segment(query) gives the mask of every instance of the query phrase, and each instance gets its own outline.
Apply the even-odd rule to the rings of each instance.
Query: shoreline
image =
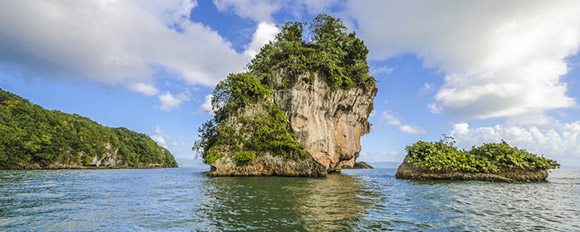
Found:
[[[10,167],[0,166],[0,170],[60,170],[65,169],[74,170],[91,169],[95,170],[96,169],[151,169],[172,168],[180,168],[177,166],[164,166],[159,164],[142,166],[133,167],[127,166],[94,166],[72,165],[51,165],[43,167],[38,164],[25,164],[27,165],[22,165],[18,167]]]

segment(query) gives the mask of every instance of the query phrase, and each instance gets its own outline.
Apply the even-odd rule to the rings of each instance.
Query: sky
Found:
[[[158,144],[167,148],[178,158],[197,158],[191,147],[198,136],[197,127],[212,117],[209,105],[210,95],[215,85],[230,73],[244,72],[246,65],[262,46],[273,38],[286,21],[309,21],[319,13],[325,13],[341,18],[347,27],[363,40],[370,50],[368,62],[379,89],[371,119],[371,133],[361,138],[362,148],[359,160],[370,162],[401,162],[405,154],[405,147],[419,140],[436,141],[444,134],[454,136],[459,149],[504,140],[510,144],[558,161],[564,166],[580,166],[580,109],[578,102],[580,95],[580,1],[468,1],[304,0],[287,1],[275,0],[96,0],[74,1],[0,0],[0,88],[22,96],[43,107],[86,116],[106,126],[126,128],[150,135]]]

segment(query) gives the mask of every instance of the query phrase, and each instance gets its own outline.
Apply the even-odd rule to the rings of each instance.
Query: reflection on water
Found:
[[[0,231],[55,231],[70,230],[140,231],[144,230],[167,231],[212,231],[235,230],[284,231],[328,231],[361,230],[366,231],[403,230],[440,231],[523,230],[580,231],[580,170],[554,170],[546,182],[516,184],[480,182],[418,181],[398,180],[394,178],[395,169],[349,170],[323,178],[243,177],[207,178],[201,169],[182,168],[175,169],[131,170],[0,170]]]
[[[364,190],[359,179],[351,176],[337,174],[322,178],[252,177],[237,178],[239,177],[209,178],[202,184],[202,192],[207,195],[208,202],[203,202],[203,207],[198,216],[211,222],[211,227],[220,230],[228,228],[278,230],[282,227],[289,230],[338,230],[350,228],[362,217],[361,212],[373,207],[373,203],[371,199],[377,195]]]

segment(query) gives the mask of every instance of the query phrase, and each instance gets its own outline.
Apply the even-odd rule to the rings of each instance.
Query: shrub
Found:
[[[251,151],[248,151],[244,152],[240,152],[236,154],[235,153],[234,159],[239,162],[244,162],[242,163],[253,160],[256,156],[257,155],[253,152]]]
[[[506,142],[496,143],[486,143],[478,147],[473,147],[470,151],[460,150],[454,147],[455,141],[450,137],[446,137],[437,142],[429,142],[419,141],[412,145],[406,147],[408,161],[420,167],[428,168],[432,170],[447,170],[467,172],[498,173],[505,168],[519,168],[532,170],[545,169],[553,169],[560,166],[557,162],[528,152],[524,150],[509,146]]]

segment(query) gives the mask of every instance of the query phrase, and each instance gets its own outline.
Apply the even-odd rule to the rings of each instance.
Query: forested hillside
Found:
[[[166,149],[158,145],[147,135],[129,130],[125,128],[112,128],[104,126],[88,118],[75,114],[69,114],[54,110],[47,110],[16,95],[0,89],[0,168],[70,168],[97,167],[127,168],[156,167],[176,167],[177,165],[172,154]]]

